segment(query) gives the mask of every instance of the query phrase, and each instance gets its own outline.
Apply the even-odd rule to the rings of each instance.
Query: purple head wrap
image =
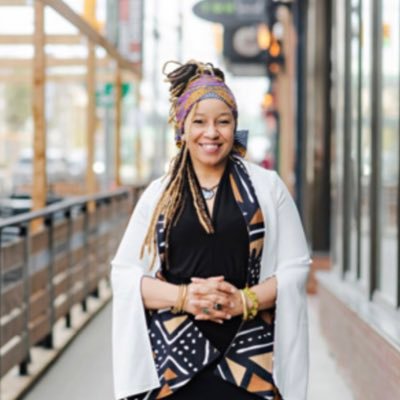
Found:
[[[184,134],[184,123],[193,106],[202,100],[209,99],[217,99],[223,101],[230,109],[236,121],[238,116],[236,100],[233,94],[227,85],[218,77],[213,75],[203,74],[198,78],[189,83],[186,89],[178,99],[176,105],[176,118],[178,134]]]

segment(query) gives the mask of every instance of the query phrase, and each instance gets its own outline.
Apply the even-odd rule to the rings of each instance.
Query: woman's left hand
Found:
[[[240,315],[242,311],[241,299],[239,291],[235,286],[225,281],[223,277],[211,277],[209,278],[193,278],[191,279],[196,288],[197,298],[194,305],[198,306],[199,312],[194,318],[198,320],[209,320],[217,322],[222,322],[221,320],[215,321],[214,314],[217,309],[219,315],[225,314],[225,319],[229,319],[233,316]]]

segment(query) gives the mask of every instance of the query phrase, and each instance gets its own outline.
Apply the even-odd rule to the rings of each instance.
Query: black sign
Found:
[[[239,25],[237,24],[260,22],[265,21],[266,16],[265,13],[265,0],[202,0],[193,7],[193,11],[196,16],[209,21],[222,24],[226,26]]]
[[[230,62],[229,60],[225,60],[225,66],[226,70],[230,72],[232,75],[240,77],[266,77],[266,70],[265,65],[257,63],[246,63],[248,64]]]
[[[241,26],[229,27],[224,27],[223,48],[223,55],[232,62],[239,63],[261,63],[266,60],[266,51],[259,48],[257,37],[257,25],[239,25]]]
[[[260,49],[257,38],[257,24],[252,25],[226,26],[224,28],[223,47],[223,54],[228,70],[235,75],[240,76],[265,76],[266,72],[266,66],[265,64],[267,55],[265,50]]]

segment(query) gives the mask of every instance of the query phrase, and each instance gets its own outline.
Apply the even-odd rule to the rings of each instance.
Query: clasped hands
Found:
[[[184,305],[184,311],[193,314],[196,320],[207,320],[223,324],[224,320],[228,320],[233,316],[242,314],[243,307],[241,301],[240,292],[235,286],[225,281],[223,276],[206,278],[192,278],[191,282],[188,286],[187,293]]]

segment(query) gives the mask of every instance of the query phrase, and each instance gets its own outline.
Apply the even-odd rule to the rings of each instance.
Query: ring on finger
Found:
[[[220,311],[222,310],[222,304],[218,303],[215,303],[213,307],[215,310]]]

